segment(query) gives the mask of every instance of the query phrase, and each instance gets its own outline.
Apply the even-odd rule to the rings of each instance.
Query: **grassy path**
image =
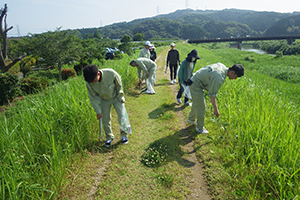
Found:
[[[127,145],[121,145],[116,114],[113,109],[112,115],[113,117],[112,126],[116,137],[111,148],[104,147],[101,141],[97,147],[91,151],[80,161],[74,166],[75,172],[69,174],[70,185],[62,192],[61,197],[67,199],[202,199],[200,200],[211,199],[207,193],[207,187],[202,176],[203,173],[201,164],[197,160],[193,145],[196,134],[193,126],[186,125],[185,118],[186,113],[190,111],[189,107],[176,104],[175,99],[175,95],[178,90],[178,85],[169,85],[168,74],[164,73],[165,56],[168,49],[165,49],[159,54],[157,62],[158,67],[156,74],[155,95],[150,95],[144,94],[138,95],[139,89],[138,87],[125,96],[126,100],[126,106],[133,132]],[[163,148],[159,151],[168,157],[166,161],[158,161],[161,165],[154,167],[148,167],[141,162],[143,154],[152,150],[148,148]],[[98,131],[97,127],[99,123],[95,122],[95,131]]]

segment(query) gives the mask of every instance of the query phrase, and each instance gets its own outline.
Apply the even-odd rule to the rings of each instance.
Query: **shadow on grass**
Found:
[[[186,107],[190,107],[187,105],[183,104],[182,106],[178,107],[176,107],[178,104],[174,102],[175,103],[171,103],[169,104],[165,103],[161,105],[157,108],[153,110],[148,114],[150,120],[151,119],[155,119],[159,118],[163,115],[164,115],[169,111],[174,111],[176,112],[184,110]]]
[[[164,150],[166,152],[161,152],[161,154],[166,155],[167,155],[167,159],[162,163],[156,166],[150,166],[153,167],[157,167],[165,164],[168,162],[177,161],[179,165],[189,168],[195,166],[196,162],[188,160],[184,158],[184,155],[193,153],[197,150],[193,149],[191,152],[187,152],[183,151],[182,146],[184,146],[192,142],[197,137],[198,133],[194,130],[194,126],[191,126],[184,129],[177,131],[173,134],[155,141],[151,143],[147,149],[145,149],[145,152],[149,151],[149,149],[154,149],[161,146],[165,147]],[[144,159],[142,156],[142,160]]]
[[[114,142],[116,140],[116,138],[113,142],[111,146],[110,147],[106,147],[104,144],[105,140],[97,141],[93,144],[92,144],[90,148],[89,149],[88,147],[89,151],[96,153],[109,153],[115,150],[124,144],[121,144],[121,140],[120,140],[116,142]]]

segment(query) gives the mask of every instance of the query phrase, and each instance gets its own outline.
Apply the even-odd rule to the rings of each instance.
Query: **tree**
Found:
[[[133,41],[141,41],[145,40],[145,35],[144,34],[140,32],[137,32],[134,34]]]
[[[128,54],[129,55],[131,55],[133,52],[131,42],[132,40],[130,36],[126,34],[124,34],[124,35],[120,41],[121,41],[121,44],[119,45],[119,49]]]
[[[36,62],[36,58],[35,58],[31,56],[27,56],[27,57],[21,60],[19,64],[20,68],[20,70],[23,74],[23,78],[24,78],[31,72],[33,67],[35,66]]]
[[[5,72],[15,64],[27,55],[23,55],[17,58],[13,59],[13,61],[8,64],[6,62],[8,50],[8,44],[7,33],[14,27],[12,26],[8,28],[7,25],[7,4],[5,4],[3,8],[0,10],[0,34],[2,41],[2,46],[0,43],[0,69],[3,73]]]
[[[35,34],[30,37],[26,38],[27,42],[27,53],[35,56],[40,57],[43,63],[48,66],[58,67],[59,71],[59,77],[61,81],[61,70],[63,64],[73,63],[79,60],[82,52],[82,47],[80,42],[80,38],[78,36],[76,31],[71,32],[67,30],[61,32],[59,27],[56,31],[52,32],[48,32],[40,34]]]

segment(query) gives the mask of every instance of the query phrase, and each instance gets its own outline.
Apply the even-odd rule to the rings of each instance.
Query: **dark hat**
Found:
[[[196,57],[194,58],[200,59],[200,58],[197,54],[197,53],[196,49],[193,49],[188,55],[188,57],[192,58],[190,57]]]

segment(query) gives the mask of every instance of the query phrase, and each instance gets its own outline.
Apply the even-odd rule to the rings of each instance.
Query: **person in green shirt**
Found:
[[[192,107],[187,120],[188,123],[196,125],[196,131],[200,133],[210,133],[204,128],[205,108],[205,101],[204,90],[207,90],[213,107],[215,116],[219,117],[219,111],[217,105],[216,99],[218,91],[225,81],[226,75],[230,79],[235,79],[244,75],[244,69],[242,65],[236,64],[229,68],[227,68],[224,64],[220,63],[210,65],[206,66],[198,70],[191,78],[189,82],[191,95],[193,100]]]
[[[143,83],[142,82],[142,78],[146,78],[148,81],[147,90],[144,92],[147,94],[155,94],[155,92],[153,86],[153,76],[157,67],[156,63],[149,59],[145,58],[139,58],[131,61],[130,64],[132,67],[137,67],[139,80],[139,84]]]
[[[104,144],[106,147],[110,146],[114,138],[111,127],[111,106],[113,105],[115,109],[118,116],[118,121],[121,126],[122,121],[124,118],[122,110],[125,109],[124,106],[125,101],[121,78],[119,74],[115,70],[111,69],[103,69],[99,70],[97,66],[93,65],[87,65],[83,70],[85,80],[88,93],[89,100],[97,115],[98,120],[102,117],[103,126],[106,136],[106,140]],[[120,130],[121,136],[121,144],[128,144],[127,132]]]
[[[181,98],[184,91],[184,89],[183,85],[186,85],[187,81],[192,77],[196,62],[199,59],[201,58],[199,57],[196,50],[194,49],[193,49],[182,62],[180,67],[178,71],[178,79],[180,88],[177,94],[176,99],[177,97],[177,101],[180,105],[182,103]],[[191,103],[190,103],[188,98],[185,96],[184,100],[184,104],[187,105],[191,106]]]
[[[147,41],[145,42],[145,46],[140,52],[140,56],[138,57],[142,57],[150,59],[150,54],[151,56],[150,51],[151,50],[149,50],[152,45],[150,42],[151,41]]]

